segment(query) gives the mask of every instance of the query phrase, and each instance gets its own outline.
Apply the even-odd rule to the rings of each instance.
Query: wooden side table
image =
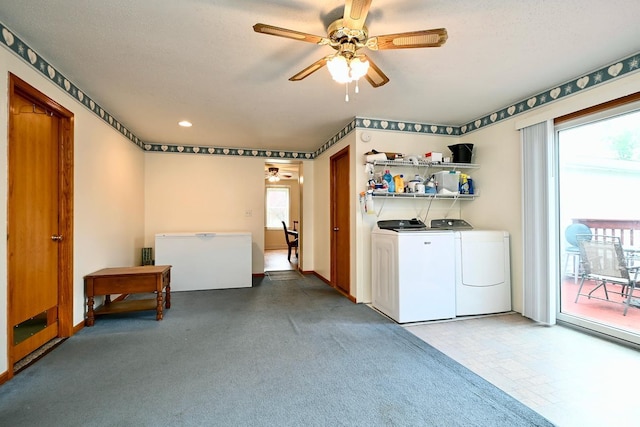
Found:
[[[95,315],[118,313],[143,310],[156,310],[156,320],[163,320],[163,290],[167,291],[164,303],[165,308],[169,309],[171,305],[170,298],[170,264],[160,266],[149,266],[106,268],[84,276],[87,299],[87,313],[86,326],[94,326]],[[111,302],[111,294],[151,293],[156,292],[156,299],[149,299],[127,300]],[[105,295],[104,305],[94,311],[94,298],[98,295]]]

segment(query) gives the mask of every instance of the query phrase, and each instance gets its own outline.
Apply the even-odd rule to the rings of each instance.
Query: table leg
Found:
[[[163,298],[162,291],[158,291],[160,292],[157,292],[157,302],[156,313],[157,311],[156,320],[158,320],[158,321],[163,319],[163,308],[162,306],[163,302]]]
[[[169,283],[166,287],[166,295],[165,304],[165,308],[169,309],[171,306],[171,296],[170,291],[170,287]]]
[[[87,304],[88,308],[88,315],[86,323],[86,325],[90,327],[95,325],[94,324],[95,320],[94,311],[94,297],[89,295]]]

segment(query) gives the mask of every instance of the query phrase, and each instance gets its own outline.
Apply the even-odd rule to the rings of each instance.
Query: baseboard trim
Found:
[[[316,275],[315,276],[325,283],[333,288],[352,302],[357,303],[356,299],[352,295],[348,294],[336,286],[332,284],[330,280],[327,279],[318,273],[314,271],[310,274]]]
[[[73,335],[74,335],[84,328],[85,324],[85,320],[83,320],[83,321],[77,324],[73,327],[73,332],[72,330]]]
[[[320,274],[314,271],[313,271],[310,273],[314,275],[318,278],[325,283],[332,287],[335,287],[331,284],[330,280],[327,279]]]

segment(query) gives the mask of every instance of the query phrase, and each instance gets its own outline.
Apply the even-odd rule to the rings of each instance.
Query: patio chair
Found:
[[[580,296],[621,304],[625,306],[623,315],[626,315],[637,285],[637,277],[640,266],[628,266],[619,238],[612,236],[594,235],[589,239],[578,237],[578,243],[581,259],[581,267],[583,272],[575,302],[577,303]],[[597,284],[594,289],[586,293],[581,293],[586,280],[594,280]],[[613,300],[609,298],[609,293],[622,296],[621,300]],[[601,287],[604,292],[604,298],[593,294]],[[620,290],[608,288],[607,284],[620,286]]]

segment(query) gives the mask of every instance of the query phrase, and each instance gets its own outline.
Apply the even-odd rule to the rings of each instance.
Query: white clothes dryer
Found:
[[[509,236],[508,232],[503,231],[464,230],[466,231],[455,231],[456,272],[456,316],[474,315],[506,312],[511,311],[511,294]]]

